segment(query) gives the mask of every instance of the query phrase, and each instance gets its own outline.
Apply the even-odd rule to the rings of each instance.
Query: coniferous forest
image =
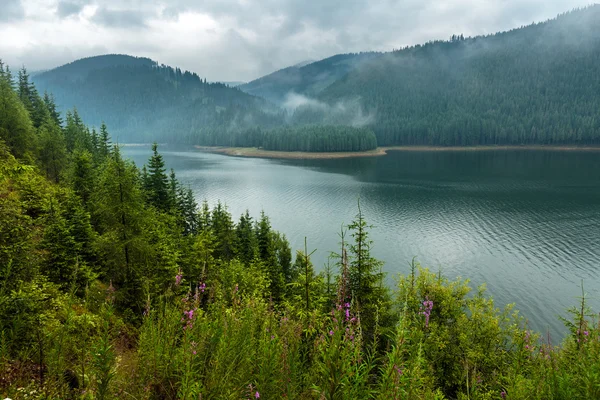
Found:
[[[214,146],[261,147],[280,150],[346,151],[349,147],[337,139],[342,126],[348,135],[359,134],[361,145],[351,149],[371,148],[373,131],[378,146],[405,145],[460,146],[483,145],[598,145],[600,141],[600,120],[598,116],[600,83],[600,4],[562,14],[555,19],[491,35],[472,37],[456,34],[445,40],[438,40],[385,53],[360,53],[339,55],[305,65],[286,68],[235,88],[219,83],[210,83],[196,74],[159,64],[149,59],[118,55],[108,55],[79,60],[33,77],[39,91],[52,93],[60,110],[77,108],[80,118],[98,129],[105,121],[117,142],[162,142]],[[315,135],[317,129],[320,143],[316,146],[301,144],[309,130]]]
[[[600,322],[587,307],[585,294],[565,322],[569,333],[562,343],[530,330],[524,318],[510,306],[500,311],[482,287],[472,289],[466,280],[450,280],[413,262],[410,274],[400,276],[393,289],[385,285],[381,262],[372,256],[368,218],[357,203],[356,217],[341,228],[338,249],[332,249],[332,262],[319,274],[311,262],[311,240],[294,254],[284,234],[274,231],[264,211],[255,220],[249,212],[234,217],[222,203],[198,205],[194,196],[166,166],[156,143],[146,164],[140,167],[123,158],[112,138],[110,124],[89,129],[77,110],[60,113],[50,92],[41,94],[22,69],[16,76],[4,66],[0,66],[0,396],[15,399],[247,399],[600,399]],[[325,133],[345,147],[340,128],[305,128],[280,132],[298,145],[322,150],[328,145],[312,140]],[[359,146],[372,146],[373,133],[367,130],[351,131]],[[285,146],[267,134],[265,146]]]

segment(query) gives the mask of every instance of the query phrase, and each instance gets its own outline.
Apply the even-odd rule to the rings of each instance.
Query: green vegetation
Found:
[[[447,41],[440,40],[387,53],[343,54],[305,65],[289,67],[236,88],[217,83],[209,83],[195,74],[158,64],[148,59],[117,55],[100,56],[81,60],[34,76],[39,90],[55,93],[54,103],[63,110],[77,106],[79,117],[97,128],[105,121],[118,141],[156,141],[210,146],[261,147],[280,150],[336,151],[372,148],[371,138],[357,145],[341,144],[338,133],[355,131],[332,126],[362,127],[375,133],[377,145],[423,145],[448,146],[547,144],[599,145],[600,139],[599,97],[600,85],[600,4],[566,13],[553,20],[487,36],[469,37],[454,35]],[[301,138],[315,134],[320,129],[333,133],[318,132],[318,145],[308,144]],[[25,94],[23,106],[29,111],[36,105]],[[34,125],[39,125],[42,115],[30,115]]]
[[[99,127],[103,121],[111,128],[113,135],[120,141],[164,141],[212,145],[223,145],[229,137],[241,131],[258,126],[265,128],[281,125],[283,118],[283,112],[261,99],[220,83],[209,83],[194,73],[158,64],[148,59],[119,55],[106,55],[83,59],[37,75],[33,79],[40,90],[53,93],[58,107],[64,110],[77,106],[77,110],[82,119],[93,126]]]
[[[374,134],[371,130],[364,128],[357,128],[342,126],[302,126],[300,127],[289,127],[276,129],[264,132],[260,146],[267,150],[286,151],[323,152],[343,152],[371,150],[377,148],[377,141]]]
[[[199,209],[190,190],[181,186],[174,173],[168,174],[156,144],[147,165],[141,170],[121,157],[118,146],[112,146],[106,125],[98,133],[85,127],[76,111],[67,113],[63,127],[50,96],[40,97],[22,72],[17,86],[8,70],[0,67],[0,396],[16,399],[101,399],[124,398],[147,399],[247,398],[280,399],[592,399],[600,397],[600,321],[586,308],[585,295],[566,323],[571,332],[560,347],[530,331],[524,319],[509,307],[501,312],[481,287],[473,294],[465,280],[451,281],[414,263],[410,275],[400,277],[394,292],[384,285],[380,262],[370,255],[369,227],[359,207],[357,217],[342,231],[339,253],[334,255],[335,268],[316,274],[307,246],[293,257],[285,236],[273,230],[264,212],[255,221],[247,211],[237,222],[220,202],[211,210],[205,201]]]
[[[448,41],[436,41],[388,53],[350,72],[320,93],[317,99],[331,105],[359,97],[365,113],[376,113],[376,120],[368,125],[376,134],[379,145],[435,145],[558,144],[568,143],[585,145],[600,143],[599,92],[600,88],[600,4],[560,15],[557,19],[487,36],[465,38],[456,34]],[[318,123],[323,119],[310,108],[299,111],[295,117],[307,122]]]
[[[370,52],[340,54],[322,60],[299,66],[293,66],[282,69],[248,83],[241,85],[240,89],[250,94],[262,97],[277,104],[286,101],[288,94],[293,93],[312,97],[317,95],[328,86],[344,76],[349,72],[361,66],[369,60],[379,57],[382,53]]]

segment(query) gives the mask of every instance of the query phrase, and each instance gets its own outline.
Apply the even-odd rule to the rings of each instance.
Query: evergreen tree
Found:
[[[0,139],[6,143],[15,157],[23,159],[31,156],[36,144],[33,127],[26,108],[20,100],[20,97],[13,90],[5,73],[4,79],[0,79]]]
[[[101,157],[105,158],[106,157],[110,156],[111,141],[106,124],[103,121],[100,127],[99,150]]]
[[[48,92],[44,92],[44,95],[43,100],[45,105],[49,112],[51,117],[56,124],[57,126],[61,127],[63,122],[59,112],[58,113],[55,101],[55,100],[53,95],[49,95]]]
[[[67,151],[64,136],[62,130],[53,122],[43,124],[40,128],[38,133],[39,147],[39,158],[47,177],[57,183],[59,182],[63,171],[67,164]]]
[[[258,245],[256,236],[254,230],[253,220],[247,209],[244,214],[242,214],[236,227],[237,245],[236,243],[237,257],[247,266],[254,262],[258,254]]]
[[[348,272],[348,284],[351,291],[353,304],[360,314],[361,325],[366,338],[371,339],[375,333],[376,325],[390,328],[387,312],[390,300],[387,288],[383,283],[384,276],[382,270],[383,263],[371,256],[372,242],[369,237],[369,230],[373,226],[369,226],[364,218],[359,200],[357,214],[354,221],[347,226],[354,241],[349,247],[350,262]]]
[[[88,208],[90,199],[95,183],[93,156],[87,150],[78,150],[73,153],[72,168],[71,166],[70,178],[71,184],[75,193],[80,197],[85,207]]]
[[[156,142],[152,146],[153,154],[148,162],[148,174],[147,183],[148,197],[151,204],[161,211],[167,211],[171,210],[172,204],[172,198],[169,192],[169,182],[166,173],[165,165],[162,156],[158,152],[158,146]]]
[[[259,257],[263,262],[266,267],[270,281],[270,292],[275,302],[282,300],[284,293],[284,287],[285,281],[284,276],[277,259],[275,245],[273,241],[273,236],[269,219],[263,211],[261,211],[260,219],[256,222],[256,233],[258,245],[258,253]]]
[[[211,218],[211,228],[215,238],[215,253],[216,257],[230,262],[235,256],[235,245],[236,239],[233,221],[230,214],[225,206],[219,201],[212,211]]]

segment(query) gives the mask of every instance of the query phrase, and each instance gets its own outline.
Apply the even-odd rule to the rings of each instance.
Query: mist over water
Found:
[[[219,199],[226,204],[236,220],[247,208],[255,218],[264,208],[274,228],[286,234],[294,250],[303,248],[304,236],[308,238],[309,250],[317,249],[311,260],[322,269],[330,252],[338,250],[340,226],[350,222],[356,213],[358,198],[368,222],[372,224],[373,254],[384,262],[390,285],[394,284],[394,274],[408,272],[411,259],[415,257],[423,265],[442,272],[450,278],[461,277],[470,279],[473,286],[485,283],[499,308],[513,301],[535,330],[551,333],[557,340],[565,331],[557,316],[566,314],[564,309],[577,304],[582,279],[591,305],[597,313],[600,309],[600,158],[600,153],[520,150],[510,151],[394,152],[384,157],[329,160],[274,160],[237,158],[163,146],[161,150],[168,168],[174,168],[180,181],[192,188],[198,201],[208,200],[212,207]],[[150,156],[150,148],[126,148],[122,152],[140,167]]]

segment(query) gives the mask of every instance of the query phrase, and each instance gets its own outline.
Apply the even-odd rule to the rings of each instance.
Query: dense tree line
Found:
[[[355,219],[340,231],[340,245],[325,270],[318,274],[311,262],[308,245],[294,257],[285,236],[273,230],[264,211],[256,220],[246,211],[236,223],[222,202],[211,208],[205,201],[199,208],[193,193],[179,182],[173,170],[169,173],[155,143],[143,169],[123,158],[104,124],[99,131],[86,127],[76,109],[60,116],[50,95],[40,96],[23,69],[15,81],[10,71],[0,64],[0,397],[39,399],[108,399],[130,397],[140,399],[253,398],[280,399],[384,399],[599,398],[600,326],[586,307],[586,296],[566,324],[571,333],[561,348],[529,331],[524,320],[510,309],[500,312],[481,288],[472,296],[466,281],[452,281],[412,264],[411,274],[399,277],[395,297],[384,283],[381,262],[372,257],[368,223],[359,206]]]
[[[377,148],[377,141],[373,132],[369,129],[344,126],[319,126],[300,126],[281,128],[266,131],[263,136],[261,147],[267,150],[292,151],[319,152],[335,152],[346,151],[346,152],[371,150]]]
[[[564,14],[553,20],[493,35],[467,38],[456,34],[448,41],[438,41],[394,51],[372,61],[332,84],[319,95],[320,100],[330,104],[349,98],[359,97],[366,112],[376,113],[376,119],[370,126],[376,134],[379,145],[437,145],[556,144],[571,143],[585,145],[600,143],[600,118],[598,114],[600,85],[600,6],[596,5]],[[303,118],[301,109],[297,116],[317,124],[321,118]]]

